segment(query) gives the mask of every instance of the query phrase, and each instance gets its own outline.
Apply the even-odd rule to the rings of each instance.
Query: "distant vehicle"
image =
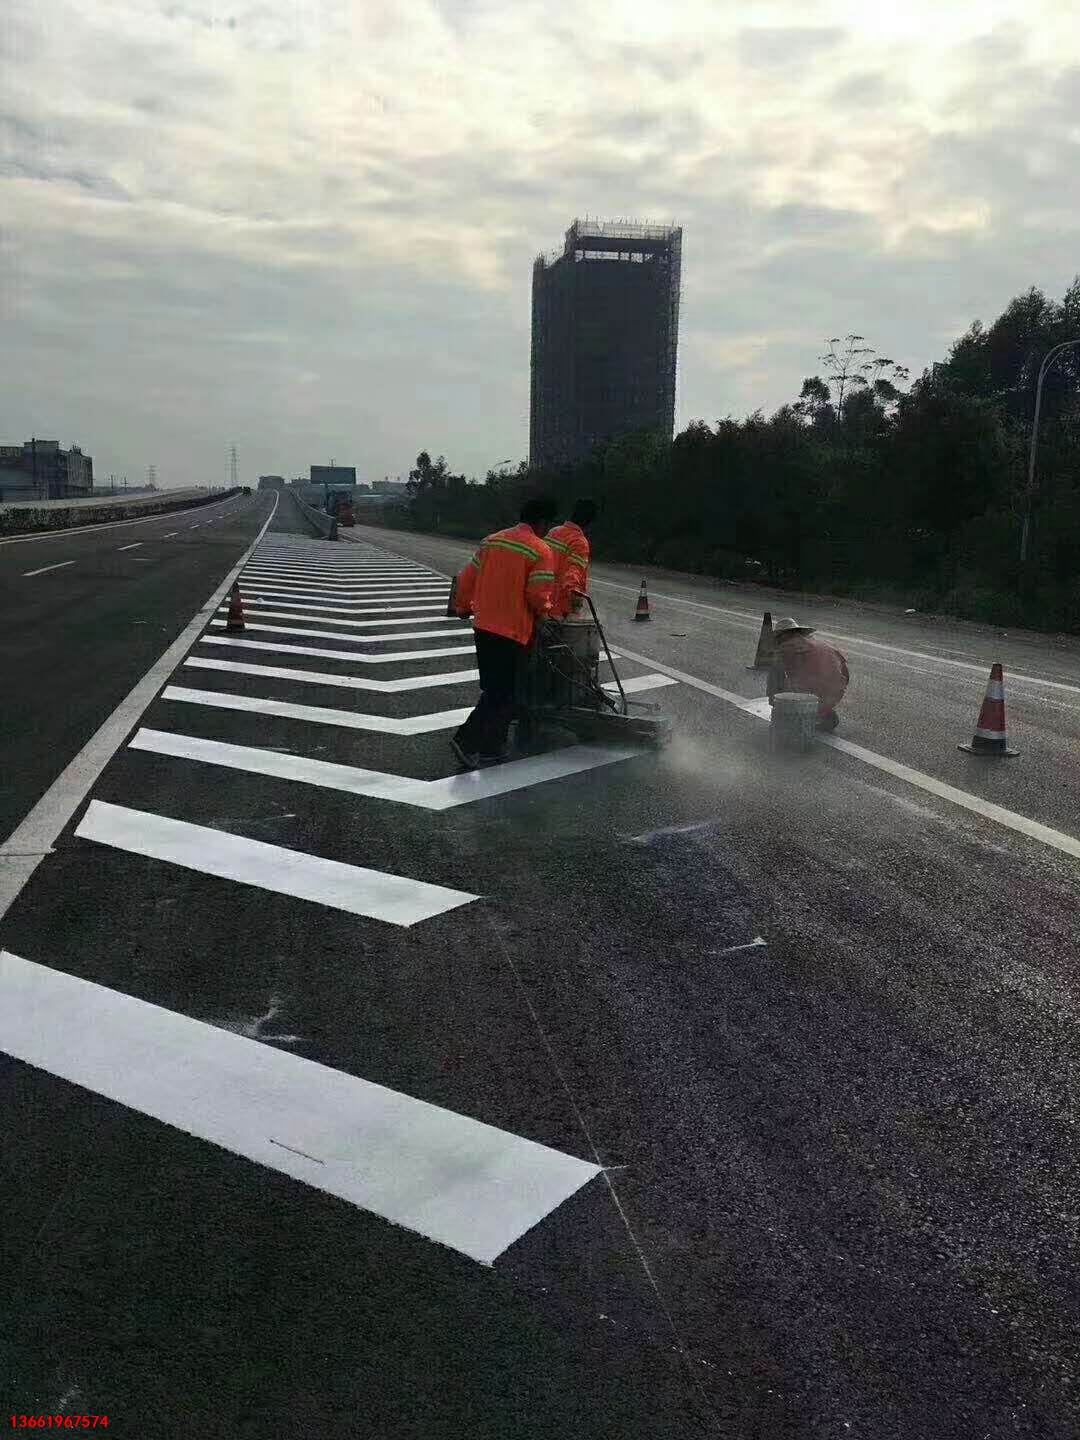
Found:
[[[355,526],[355,515],[351,497],[351,492],[346,490],[332,490],[328,492],[325,507],[326,513],[336,518],[339,524],[347,526]]]
[[[244,485],[242,488],[242,493],[245,495],[252,495],[252,487],[249,485]]]

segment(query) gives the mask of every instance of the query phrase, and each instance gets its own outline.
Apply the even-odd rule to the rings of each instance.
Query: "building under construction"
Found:
[[[609,438],[642,428],[673,433],[680,292],[682,230],[678,227],[575,220],[566,233],[563,252],[555,257],[539,256],[534,263],[532,289],[530,464],[545,469],[578,459]]]

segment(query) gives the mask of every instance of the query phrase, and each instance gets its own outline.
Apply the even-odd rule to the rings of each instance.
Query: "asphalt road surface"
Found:
[[[5,1182],[0,1264],[8,1306],[0,1369],[8,1414],[108,1414],[111,1433],[136,1436],[491,1437],[1068,1437],[1079,1433],[1076,1127],[1080,656],[1072,645],[836,605],[797,612],[841,639],[854,675],[841,732],[803,758],[770,756],[754,654],[762,596],[657,577],[650,624],[632,622],[638,576],[600,566],[594,589],[625,679],[673,715],[677,735],[665,752],[562,741],[474,776],[456,777],[446,738],[476,695],[468,629],[443,616],[447,580],[469,546],[372,530],[321,543],[281,508],[242,569],[248,628],[229,636],[216,600],[267,516],[271,498],[255,496],[244,509],[134,572],[129,551],[28,578],[0,547],[8,641],[32,625],[35,643],[19,650],[18,733],[4,730],[6,852],[0,849],[0,1134]],[[1015,761],[978,762],[963,756],[992,660],[1004,662]],[[128,706],[81,766],[78,749],[149,670],[148,706]],[[77,656],[66,641],[74,602],[82,608]],[[52,600],[10,599],[46,581]],[[156,643],[133,637],[153,612]]]

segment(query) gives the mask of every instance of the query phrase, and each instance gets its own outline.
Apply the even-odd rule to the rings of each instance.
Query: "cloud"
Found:
[[[751,29],[710,0],[676,0],[664,7],[596,0],[586,26],[569,23],[545,0],[366,0],[364,5],[297,6],[290,0],[233,0],[225,10],[199,0],[45,0],[20,10],[0,37],[8,63],[0,124],[0,212],[5,216],[5,402],[13,439],[37,429],[83,442],[106,472],[155,465],[170,481],[223,477],[229,443],[251,470],[297,472],[320,454],[349,455],[368,474],[400,473],[423,446],[471,472],[527,448],[530,268],[536,252],[555,248],[576,213],[676,220],[684,226],[681,418],[772,408],[795,395],[829,334],[857,330],[917,371],[977,314],[989,319],[1032,282],[1060,292],[1071,277],[1078,249],[1077,106],[1080,95],[1080,39],[1057,6],[1013,0],[920,0],[883,12],[842,0],[814,5],[760,0]]]

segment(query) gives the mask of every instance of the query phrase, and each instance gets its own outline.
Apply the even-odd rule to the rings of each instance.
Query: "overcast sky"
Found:
[[[163,483],[224,482],[234,441],[244,479],[336,458],[369,478],[404,472],[422,447],[471,474],[528,450],[530,264],[537,252],[555,249],[574,215],[676,221],[684,227],[678,423],[774,408],[794,396],[830,336],[854,330],[916,374],[977,316],[990,321],[1014,294],[1034,283],[1059,296],[1080,266],[1080,4],[1075,0],[915,0],[729,4],[724,0],[593,0],[585,7],[533,0],[0,0],[0,442],[39,436],[80,443],[95,456],[95,474],[141,477],[152,462]]]

